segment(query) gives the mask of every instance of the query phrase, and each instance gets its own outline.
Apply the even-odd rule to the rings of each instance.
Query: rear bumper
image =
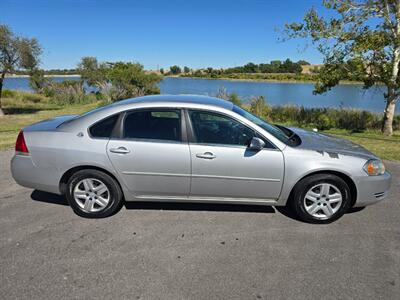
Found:
[[[357,188],[357,199],[354,207],[361,207],[373,204],[381,201],[387,198],[389,194],[389,192],[391,181],[391,174],[385,171],[385,174],[377,176],[367,176],[359,177],[355,180]]]
[[[40,168],[36,167],[29,155],[25,155],[15,154],[11,161],[11,170],[12,176],[17,183],[22,186],[30,188],[53,193],[60,194],[60,192],[58,184],[50,185],[44,184],[53,181],[48,179],[50,173]]]

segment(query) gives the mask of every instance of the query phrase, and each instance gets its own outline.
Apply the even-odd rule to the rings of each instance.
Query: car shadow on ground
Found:
[[[41,191],[35,190],[31,193],[31,199],[35,201],[48,203],[52,204],[56,204],[60,205],[69,206],[69,204],[65,197],[65,196],[55,194]]]
[[[257,205],[228,204],[206,203],[194,203],[172,202],[126,202],[124,206],[129,210],[154,210],[187,211],[205,211],[236,212],[259,213],[275,213],[276,210],[285,216],[295,220],[299,220],[295,214],[287,207],[277,207]],[[31,194],[31,199],[35,201],[66,206],[70,205],[69,204],[65,197],[60,195],[34,190]],[[356,213],[362,211],[364,207],[359,208],[353,208],[348,211],[347,214]]]

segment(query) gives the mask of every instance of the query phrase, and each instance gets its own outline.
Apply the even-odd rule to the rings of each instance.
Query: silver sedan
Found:
[[[149,96],[130,99],[96,109],[80,116],[63,116],[37,123],[23,129],[17,138],[15,155],[10,163],[14,179],[22,186],[59,194],[65,194],[73,210],[80,216],[93,218],[106,217],[116,213],[125,201],[154,201],[253,204],[279,206],[289,205],[299,218],[307,222],[328,223],[336,220],[352,207],[363,207],[383,200],[388,194],[391,177],[378,157],[356,144],[319,133],[301,129],[272,125],[227,101],[211,97],[197,96]]]

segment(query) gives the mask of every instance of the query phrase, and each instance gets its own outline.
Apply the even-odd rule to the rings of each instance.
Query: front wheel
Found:
[[[72,208],[77,215],[88,218],[103,218],[114,214],[121,208],[123,201],[122,192],[117,182],[112,177],[105,173],[97,170],[88,169],[79,171],[73,174],[69,180],[66,196]]]
[[[291,202],[292,207],[298,217],[302,220],[307,222],[324,224],[332,222],[338,219],[346,213],[350,207],[351,203],[351,197],[350,190],[346,182],[338,176],[331,174],[317,174],[305,178],[296,184]]]

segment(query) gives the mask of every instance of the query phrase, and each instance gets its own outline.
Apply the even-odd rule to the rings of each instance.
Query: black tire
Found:
[[[71,207],[76,214],[82,217],[89,218],[103,218],[111,216],[119,211],[123,204],[123,194],[119,185],[114,178],[105,173],[98,170],[90,169],[85,169],[77,172],[72,175],[68,181],[67,186],[66,193],[66,197]],[[90,212],[83,209],[76,201],[74,197],[73,192],[77,184],[83,180],[90,178],[95,179],[101,181],[108,188],[109,196],[109,201],[107,205],[99,211],[94,212]]]
[[[351,203],[351,193],[349,188],[347,184],[344,180],[337,176],[332,174],[315,174],[317,175],[312,175],[303,179],[297,183],[293,191],[292,198],[289,203],[292,209],[300,220],[310,223],[325,224],[335,221],[341,217],[350,209]],[[319,184],[324,184],[322,183],[327,183],[332,185],[336,187],[340,192],[342,196],[342,202],[338,210],[334,213],[327,219],[322,219],[315,217],[309,213],[307,211],[305,207],[305,197],[308,191]]]

